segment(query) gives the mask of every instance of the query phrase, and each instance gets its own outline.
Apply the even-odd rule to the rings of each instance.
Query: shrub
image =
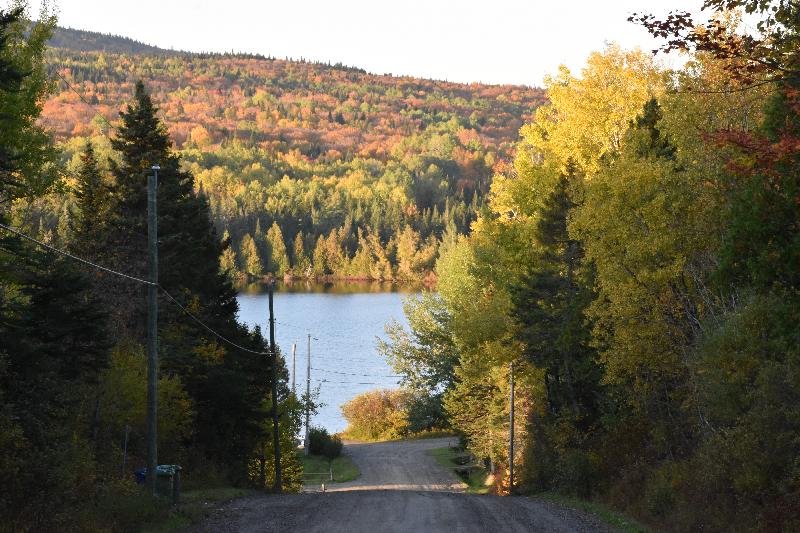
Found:
[[[322,455],[331,461],[340,455],[343,447],[342,439],[337,435],[330,435],[326,429],[317,427],[312,427],[309,431],[309,450],[312,455]]]
[[[343,443],[341,439],[338,435],[332,435],[329,440],[325,445],[323,449],[323,455],[330,460],[332,460],[340,456],[343,448]]]
[[[409,401],[409,394],[401,390],[387,390],[383,389],[362,393],[343,405],[342,410],[344,416],[348,422],[348,427],[345,433],[354,438],[368,440],[382,440],[400,438],[407,435],[409,431],[409,427],[407,410]]]

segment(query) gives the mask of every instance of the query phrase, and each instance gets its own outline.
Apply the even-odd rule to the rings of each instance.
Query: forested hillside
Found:
[[[660,531],[800,531],[800,410],[800,51],[800,8],[796,2],[707,1],[713,17],[700,27],[686,14],[676,11],[663,20],[650,16],[631,17],[656,35],[670,37],[663,50],[692,51],[691,61],[682,70],[665,70],[650,53],[613,46],[591,54],[579,73],[564,68],[546,81],[548,101],[524,127],[513,167],[498,174],[471,234],[444,242],[437,264],[438,291],[407,303],[410,330],[391,326],[392,341],[382,346],[412,395],[406,423],[415,431],[447,423],[461,433],[475,456],[500,465],[495,489],[509,490],[509,372],[513,361],[516,375],[516,486],[531,493],[554,492],[598,500],[629,513]],[[740,14],[725,10],[739,7],[759,22],[744,26]]]
[[[512,155],[518,131],[543,98],[540,90],[525,87],[468,85],[387,75],[371,75],[357,68],[243,55],[207,55],[159,51],[129,40],[70,30],[58,30],[52,44],[68,47],[47,50],[49,69],[57,81],[55,93],[45,103],[40,124],[62,142],[69,170],[75,171],[78,152],[88,138],[93,141],[102,167],[107,166],[109,122],[115,125],[121,105],[130,98],[136,81],[144,78],[186,169],[194,174],[197,188],[208,198],[218,232],[231,240],[223,266],[239,279],[256,278],[265,274],[420,280],[432,269],[443,233],[466,233],[488,191],[492,174]],[[38,212],[43,230],[61,240],[58,228],[73,199],[63,195]]]

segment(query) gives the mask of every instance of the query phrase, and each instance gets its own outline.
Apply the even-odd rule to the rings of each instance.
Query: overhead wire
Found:
[[[331,370],[314,367],[312,367],[311,370],[319,371],[325,373],[329,373],[333,374],[350,376],[363,377],[388,378],[401,378],[404,376],[398,375],[390,375],[370,374],[350,373]]]
[[[384,385],[376,382],[360,382],[340,381],[321,379],[323,380],[313,379],[318,383],[323,384],[335,384],[358,385]]]
[[[34,243],[46,249],[89,266],[106,272],[124,278],[143,284],[151,286],[158,286],[156,283],[129,275],[92,262],[50,245],[41,241],[5,224],[0,223],[0,227],[24,239]]]
[[[132,276],[98,264],[75,255],[30,236],[17,229],[0,222],[0,227],[18,236],[50,251],[79,262],[90,267],[145,285],[157,287],[165,296],[170,301],[180,309],[193,320],[220,340],[240,350],[258,355],[271,355],[271,352],[258,351],[242,346],[227,338],[206,324],[200,319],[192,313],[175,298],[162,286],[151,281]]]
[[[82,93],[81,93],[61,74],[56,66],[44,59],[44,61],[50,68],[70,90],[77,95],[82,102],[95,112],[95,116],[99,116],[112,130],[114,127],[108,119],[92,104],[88,101]]]
[[[271,352],[266,352],[254,350],[244,347],[228,339],[210,327],[192,313],[184,306],[179,302],[168,292],[162,286],[158,285],[158,287],[165,296],[175,305],[180,309],[189,317],[220,340],[240,350],[258,355],[271,355]]]
[[[222,341],[240,350],[259,355],[270,355],[270,352],[257,351],[242,346],[228,339],[210,327],[192,313],[161,286],[152,282],[111,269],[84,259],[49,245],[9,226],[0,223],[1,227],[25,239],[49,250],[84,264],[111,274],[144,284],[157,286],[164,296],[185,313],[191,319]],[[65,85],[71,91],[108,126],[113,129],[114,125],[59,71],[58,67],[44,59],[45,63],[50,69]],[[373,375],[345,373],[320,369],[316,369],[323,372],[364,377],[402,377],[400,376],[377,376]],[[276,320],[275,322],[281,326],[293,328],[310,333],[308,328]],[[352,341],[351,337],[346,335],[331,333],[332,336]],[[366,347],[366,344],[358,343],[359,347]],[[312,340],[321,340],[312,336]],[[104,131],[103,133],[107,138],[108,136]],[[363,358],[358,360],[366,362]]]

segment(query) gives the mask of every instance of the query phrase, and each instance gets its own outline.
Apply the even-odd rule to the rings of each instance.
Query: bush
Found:
[[[323,449],[323,455],[330,460],[332,460],[340,456],[343,448],[343,443],[341,439],[338,435],[332,435],[330,439],[326,444]]]
[[[368,391],[357,396],[342,406],[342,411],[348,422],[347,435],[357,439],[372,440],[384,440],[401,438],[407,435],[409,431],[408,412],[409,394],[401,390],[384,390]]]
[[[341,455],[343,444],[339,435],[330,435],[326,429],[317,427],[312,427],[309,431],[309,450],[312,455],[321,455],[330,460],[332,460]]]

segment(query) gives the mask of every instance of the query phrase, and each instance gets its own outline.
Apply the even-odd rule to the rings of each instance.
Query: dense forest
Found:
[[[392,323],[379,347],[403,379],[404,391],[370,393],[345,408],[349,418],[376,418],[374,405],[400,406],[384,418],[411,433],[434,429],[454,429],[474,456],[495,468],[495,492],[560,493],[599,501],[656,529],[675,531],[800,531],[800,5],[788,0],[704,0],[706,21],[677,10],[664,17],[634,13],[630,20],[652,32],[657,53],[685,53],[686,65],[669,70],[650,52],[610,45],[591,54],[579,73],[563,67],[545,80],[545,91],[525,87],[472,85],[366,73],[357,68],[243,54],[193,54],[162,50],[121,38],[58,28],[51,12],[32,23],[21,8],[0,11],[0,527],[12,531],[138,531],[169,513],[168,505],[135,485],[133,474],[147,458],[145,324],[147,175],[159,164],[158,462],[184,465],[186,488],[231,485],[268,489],[274,478],[270,413],[277,409],[280,447],[292,449],[303,406],[314,402],[291,394],[282,357],[271,358],[262,332],[238,324],[235,283],[270,276],[436,280],[437,289],[406,301],[407,328]],[[512,363],[516,386],[515,479],[509,479],[509,387]],[[301,488],[301,468],[295,454],[285,455],[284,490]],[[398,436],[379,427],[366,437]]]
[[[233,485],[267,488],[273,485],[274,471],[271,411],[278,409],[280,446],[290,451],[300,428],[301,401],[288,391],[286,370],[282,357],[268,357],[268,346],[258,329],[252,331],[237,323],[237,294],[220,263],[226,244],[215,229],[206,197],[196,192],[195,179],[184,167],[149,92],[137,83],[122,109],[113,137],[104,145],[113,158],[106,169],[94,144],[83,139],[69,184],[64,183],[63,153],[39,121],[43,103],[54,89],[45,60],[46,43],[56,20],[47,15],[32,26],[19,8],[0,12],[0,225],[0,438],[0,529],[8,531],[136,531],[169,511],[169,504],[136,487],[133,472],[146,464],[148,362],[145,352],[145,287],[147,276],[147,176],[155,160],[159,162],[158,223],[160,246],[158,289],[161,295],[158,322],[158,463],[183,465],[185,487]],[[68,196],[71,200],[64,217],[59,219],[59,238],[39,242],[37,228],[26,223],[25,212]],[[296,455],[288,453],[283,462],[283,488],[290,491],[300,488],[301,468]]]
[[[705,23],[677,10],[663,20],[643,13],[630,17],[666,44],[658,51],[690,53],[689,62],[679,70],[666,70],[650,53],[611,46],[591,54],[579,73],[563,68],[545,81],[548,101],[522,129],[514,164],[497,173],[470,235],[445,239],[437,262],[438,290],[407,302],[408,331],[395,323],[383,348],[413,396],[407,417],[412,430],[448,425],[461,433],[474,455],[500,465],[497,490],[508,491],[509,364],[515,362],[517,424],[515,484],[523,491],[563,493],[602,501],[658,529],[677,531],[797,531],[800,527],[800,415],[800,88],[800,8],[796,2],[707,0]]]
[[[351,67],[237,54],[192,54],[158,50],[130,40],[58,28],[49,48],[45,56],[52,76],[59,82],[44,106],[40,124],[59,141],[68,175],[76,173],[85,141],[91,139],[102,171],[115,156],[107,137],[139,79],[145,79],[185,168],[195,176],[196,189],[208,199],[217,232],[229,243],[222,265],[238,282],[266,275],[420,281],[431,272],[444,234],[467,234],[489,188],[492,174],[512,155],[518,130],[543,98],[541,90],[515,86],[468,85],[387,75],[372,75]],[[61,194],[46,199],[18,215],[58,243],[66,239],[67,218],[75,197]]]

